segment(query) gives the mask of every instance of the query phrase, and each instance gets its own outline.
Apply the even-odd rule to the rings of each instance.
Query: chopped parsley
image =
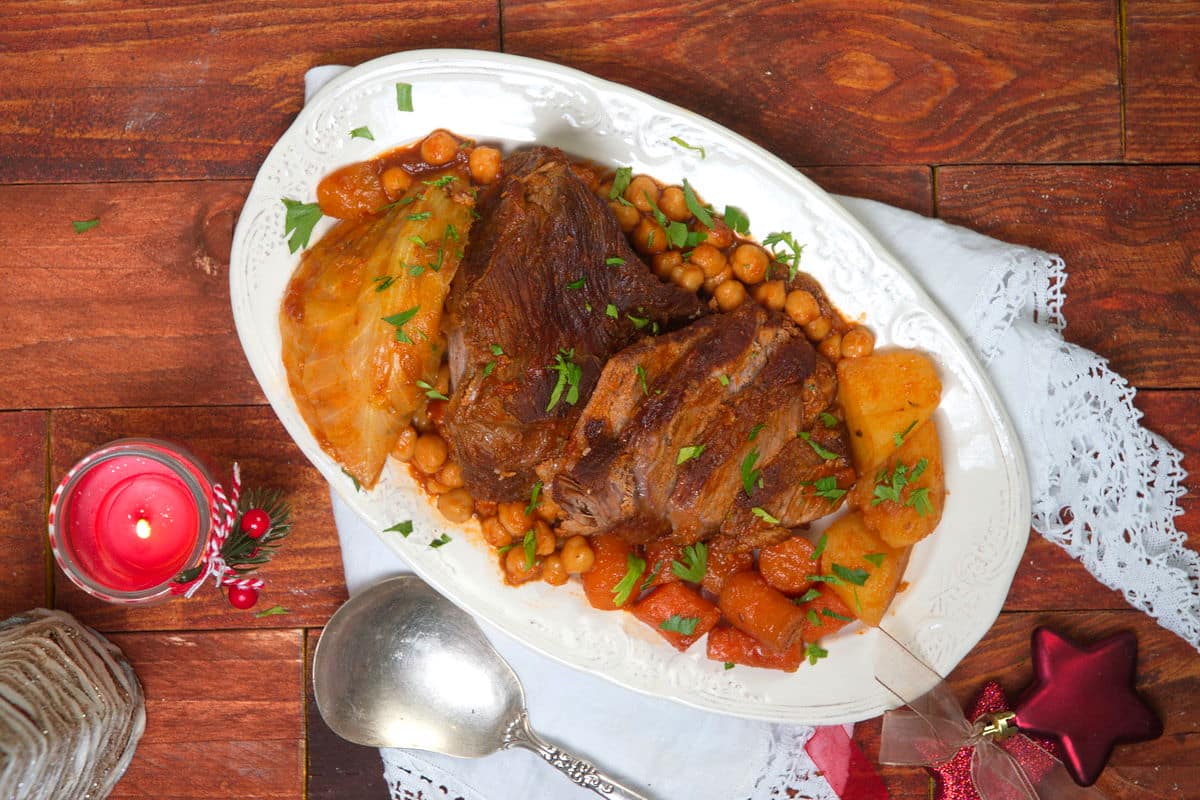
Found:
[[[698,542],[692,545],[686,546],[682,549],[683,561],[673,560],[671,564],[671,570],[676,576],[685,581],[700,582],[703,578],[707,570],[707,546],[702,542]]]
[[[688,235],[689,233],[685,224],[677,221],[673,221],[666,225],[666,235],[668,243],[673,247],[678,248],[689,246],[688,241]]]
[[[410,276],[414,277],[418,277],[424,273],[426,269],[424,265],[414,264],[412,265],[407,265],[405,268]]]
[[[527,571],[532,569],[535,563],[536,549],[536,534],[535,530],[531,529],[525,532],[522,542],[524,553],[525,568]]]
[[[828,541],[828,534],[822,533],[818,539],[817,543],[812,556],[813,561],[819,560],[826,548]]]
[[[819,416],[821,423],[827,428],[835,428],[838,424],[838,420],[836,416],[826,411],[821,413]]]
[[[417,387],[423,390],[426,397],[430,399],[441,400],[448,400],[449,398],[443,394],[425,380],[418,380],[416,383]]]
[[[821,615],[844,622],[849,622],[853,621],[853,617],[847,616],[833,611],[832,609],[826,608],[821,610]]]
[[[725,374],[721,374],[717,376],[717,377],[722,386],[727,386],[731,383],[729,377]]]
[[[313,228],[323,215],[318,203],[305,203],[287,198],[281,199],[286,208],[284,236],[288,238],[289,252],[294,253],[308,246]],[[77,233],[82,232],[79,228],[79,223],[75,223]],[[83,230],[95,226],[87,225]]]
[[[648,192],[643,192],[643,196],[650,207],[651,212],[655,220],[661,227],[666,228],[668,225],[668,220],[664,213],[659,208],[656,202],[649,196]]]
[[[769,524],[776,525],[780,524],[780,520],[772,515],[764,509],[760,507],[753,507],[750,513]]]
[[[836,563],[832,565],[832,571],[835,576],[841,580],[856,586],[863,586],[871,574],[867,571],[859,568],[848,568]]]
[[[413,532],[413,522],[410,520],[405,520],[383,530],[383,532],[395,532],[406,538]]]
[[[580,278],[565,284],[565,288],[569,290],[578,290],[583,288],[586,284],[586,278]]]
[[[373,283],[377,284],[375,288],[375,292],[382,292],[388,288],[397,280],[397,276],[385,275],[381,275],[372,279]]]
[[[374,141],[374,137],[368,126],[363,126],[353,129],[349,134],[351,138],[359,138]]]
[[[418,246],[423,248],[427,246],[423,238],[417,235],[413,235],[409,237],[409,241],[410,241]]]
[[[814,493],[819,496],[834,502],[840,499],[847,494],[847,490],[838,487],[837,480],[835,476],[830,475],[819,478],[814,481]]]
[[[815,610],[811,609],[806,609],[806,616],[810,624],[814,626],[818,626],[821,624],[821,620]]]
[[[921,516],[926,516],[934,512],[933,505],[928,496],[928,488],[923,487],[911,490],[905,505],[913,508]]]
[[[614,176],[613,183],[608,196],[610,200],[614,200],[622,196],[628,187],[632,179],[632,167],[622,167],[617,169]]]
[[[482,376],[486,378],[493,372],[496,366],[496,361],[489,361],[485,363],[482,373]]]
[[[489,349],[492,354],[496,356],[504,355],[504,349],[499,345],[494,343],[489,345]]]
[[[448,241],[453,241],[458,242],[460,239],[457,229],[452,223],[448,223],[444,232],[444,238]]]
[[[399,82],[395,84],[396,89],[397,109],[404,112],[413,112],[412,97],[412,85],[407,83]]]
[[[757,449],[751,449],[740,464],[740,472],[743,488],[747,496],[751,495],[754,490],[757,486],[761,486],[761,470],[755,469],[755,465],[759,456]]]
[[[683,617],[679,615],[672,615],[660,624],[660,629],[670,632],[678,633],[685,636],[692,636],[700,620],[700,617]]]
[[[537,509],[540,503],[540,497],[543,486],[543,482],[539,480],[534,483],[531,489],[529,504],[525,507],[525,515],[531,515]]]
[[[649,392],[645,370],[640,364],[635,366],[635,372],[643,392],[644,396],[649,396]]]
[[[443,534],[430,542],[428,546],[435,549],[439,548],[452,541],[451,537],[447,534],[443,533]]]
[[[341,469],[342,473],[349,477],[352,482],[356,492],[363,492],[362,487],[360,483],[356,477],[344,468]]]
[[[735,664],[734,662],[724,662],[724,668],[726,671],[730,670],[734,668]]]
[[[101,223],[99,218],[93,218],[93,219],[81,221],[73,221],[72,224],[75,233],[80,234],[97,226]],[[295,248],[292,248],[291,252],[295,252]],[[307,243],[307,235],[304,242]],[[284,200],[285,204],[290,201]],[[319,212],[317,218],[319,219],[320,215]],[[285,236],[287,232],[285,229]]]
[[[647,235],[646,245],[647,249],[652,248],[654,243],[655,237],[655,230],[650,230]]]
[[[646,563],[643,559],[628,553],[626,558],[627,566],[627,571],[621,580],[613,587],[613,603],[617,606],[623,606],[629,599],[634,590],[639,584],[639,580],[645,571]]]
[[[411,221],[422,221],[428,219],[432,216],[432,212],[427,211],[425,212],[420,212],[407,215],[406,220]]]
[[[910,469],[904,464],[897,464],[889,475],[885,467],[876,474],[876,483],[873,494],[872,505],[877,505],[888,500],[898,504],[902,503],[901,493],[906,486],[917,480],[927,467],[927,460],[922,458]],[[922,496],[925,504],[928,504],[927,492]]]
[[[870,554],[866,554],[862,557],[877,568],[881,567],[886,557],[886,553],[872,553]]]
[[[706,149],[702,146],[695,146],[690,144],[678,136],[671,136],[670,140],[681,147],[690,150],[698,152],[702,160],[706,158]]]
[[[605,264],[608,266],[620,266],[625,264],[627,262],[621,257],[615,256],[613,257],[609,257],[605,259]]]
[[[748,435],[747,440],[753,442],[761,431],[765,427],[765,423],[758,423],[751,429]]]
[[[685,201],[688,210],[694,215],[698,222],[706,227],[711,229],[714,225],[712,216],[708,209],[701,205],[694,190],[686,179],[683,180],[683,186]]]
[[[895,447],[899,448],[903,443],[905,438],[913,429],[916,425],[918,421],[914,420],[902,432],[893,433],[893,439]]]
[[[725,223],[734,231],[739,234],[744,235],[749,234],[750,222],[745,213],[738,208],[727,205],[725,208],[724,219]]]
[[[813,588],[806,591],[796,602],[802,603],[806,603],[816,599],[821,596],[820,590]]]
[[[771,253],[776,260],[788,267],[788,281],[793,280],[798,272],[800,259],[804,246],[798,244],[791,233],[786,231],[770,233],[763,241],[763,245],[772,247]],[[790,252],[774,246],[781,244],[787,247]]]
[[[827,650],[814,643],[807,644],[805,655],[810,665],[814,665],[820,660],[828,656]]]
[[[810,445],[810,446],[819,457],[826,460],[834,460],[840,457],[837,454],[825,448],[811,438],[810,434],[806,432],[799,432],[798,436]]]
[[[418,305],[399,313],[381,318],[386,323],[395,326],[395,340],[399,342],[411,344],[413,340],[403,331],[403,326],[408,322],[419,312],[420,306]]]
[[[698,458],[704,451],[706,445],[692,445],[679,448],[675,464],[679,465],[691,460]]]
[[[448,174],[432,180],[423,180],[422,183],[429,186],[437,188],[444,188],[456,180],[456,176],[452,174]]]
[[[260,618],[278,615],[285,615],[289,613],[289,610],[280,605],[276,605],[272,607],[258,612],[254,614],[255,618]]]
[[[550,367],[557,373],[557,380],[545,412],[553,410],[562,398],[569,405],[575,406],[579,398],[579,387],[582,377],[582,368],[573,361],[574,355],[574,348],[561,350],[555,357],[555,364]],[[564,388],[566,392],[565,399],[563,396]]]
[[[614,304],[610,303],[606,305],[605,314],[609,317],[613,319],[619,319],[619,312],[617,308]]]
[[[630,320],[636,329],[640,330],[650,322],[649,318],[637,317],[631,314],[626,314],[626,318]]]

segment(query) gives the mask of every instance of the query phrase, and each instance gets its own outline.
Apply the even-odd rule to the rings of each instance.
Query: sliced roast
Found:
[[[526,496],[536,479],[535,465],[558,458],[609,357],[652,330],[665,330],[698,316],[703,310],[696,295],[656,278],[632,250],[610,210],[574,171],[562,151],[538,146],[505,159],[502,178],[479,198],[476,221],[448,302],[447,332],[453,390],[444,418],[455,461],[461,466],[465,485],[476,499],[508,502]],[[551,399],[562,374],[565,379],[556,402]]]

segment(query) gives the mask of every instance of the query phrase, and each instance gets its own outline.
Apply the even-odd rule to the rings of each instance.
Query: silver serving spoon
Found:
[[[516,747],[532,750],[575,783],[610,799],[649,800],[624,786],[589,763],[543,740],[529,726],[522,685],[510,666],[500,657],[474,620],[415,576],[403,575],[380,582],[350,598],[329,620],[314,652],[313,677],[315,699],[323,719],[339,736],[361,745],[425,750],[458,757],[478,757]]]

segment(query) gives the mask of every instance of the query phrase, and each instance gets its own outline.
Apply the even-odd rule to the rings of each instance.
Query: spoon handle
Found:
[[[519,718],[513,721],[505,735],[504,748],[520,747],[534,752],[576,784],[612,800],[650,800],[647,797],[623,785],[588,761],[567,752],[543,739],[530,728],[526,712],[522,712]]]

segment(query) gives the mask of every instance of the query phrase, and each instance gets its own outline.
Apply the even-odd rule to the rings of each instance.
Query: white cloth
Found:
[[[915,276],[977,349],[1014,422],[1026,450],[1033,498],[1033,527],[1083,563],[1103,584],[1122,590],[1127,600],[1200,649],[1200,556],[1187,549],[1173,522],[1185,475],[1178,450],[1139,425],[1141,414],[1132,405],[1134,390],[1098,356],[1062,340],[1065,270],[1058,256],[1011,245],[942,222],[867,200],[838,198]],[[783,798],[790,787],[815,800],[834,796],[802,750],[811,730],[716,716],[630,693],[536,655],[485,625],[488,634],[526,685],[532,720],[543,734],[619,773],[654,798]],[[470,762],[404,751],[383,750],[385,774],[395,798],[415,798],[419,790],[443,785],[449,798],[580,798],[589,796],[524,752],[513,751]],[[350,591],[408,567],[336,498],[334,508]],[[321,66],[305,75],[308,97],[344,68]]]

